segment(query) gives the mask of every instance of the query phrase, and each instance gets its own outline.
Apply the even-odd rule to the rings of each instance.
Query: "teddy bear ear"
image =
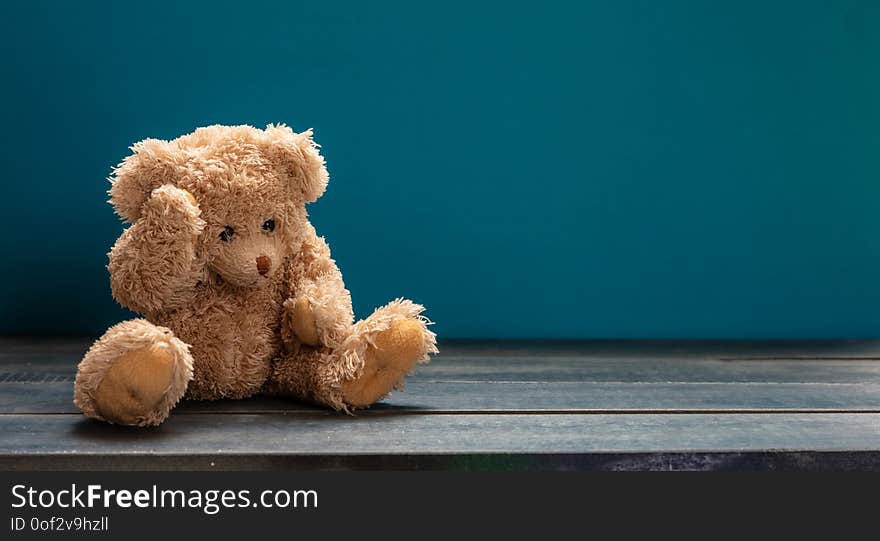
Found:
[[[324,159],[319,152],[319,146],[313,139],[313,133],[311,129],[305,131],[301,133],[295,133],[288,125],[268,125],[266,131],[269,141],[267,152],[271,160],[286,174],[290,189],[296,194],[301,196],[305,203],[311,203],[317,200],[325,191],[329,180],[329,174],[326,168]]]
[[[132,154],[125,158],[113,171],[110,177],[111,187],[109,191],[111,204],[118,215],[128,222],[133,223],[139,219],[144,204],[154,189],[166,184],[176,184],[180,161],[182,155],[178,148],[171,142],[155,139],[146,139],[131,147]]]

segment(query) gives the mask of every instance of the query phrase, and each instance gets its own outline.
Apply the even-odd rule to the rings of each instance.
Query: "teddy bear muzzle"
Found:
[[[256,258],[256,265],[258,273],[262,276],[266,276],[270,269],[272,263],[270,258],[264,255],[261,255]]]

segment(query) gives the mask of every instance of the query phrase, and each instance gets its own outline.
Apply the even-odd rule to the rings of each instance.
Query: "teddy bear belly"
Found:
[[[243,307],[237,310],[226,309],[196,310],[194,314],[179,314],[170,321],[161,323],[171,329],[179,339],[189,344],[193,360],[193,378],[188,385],[186,398],[200,400],[211,400],[223,398],[244,398],[258,393],[269,376],[272,361],[279,351],[281,342],[279,327],[280,308],[259,314],[250,313]]]
[[[194,373],[188,387],[186,397],[197,400],[211,400],[223,398],[245,398],[257,394],[268,378],[271,368],[271,362],[278,350],[277,341],[260,334],[247,335],[241,334],[242,341],[219,341],[209,344],[194,344],[191,350],[194,362]]]

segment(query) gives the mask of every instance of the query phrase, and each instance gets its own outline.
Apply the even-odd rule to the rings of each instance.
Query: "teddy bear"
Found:
[[[329,175],[311,130],[297,133],[284,124],[269,125],[263,130],[249,126],[208,126],[170,141],[149,139],[137,143],[110,176],[109,202],[124,221],[130,223],[108,253],[112,295],[122,305],[144,317],[115,324],[91,346],[78,366],[73,402],[86,416],[119,425],[154,426],[162,423],[181,399],[205,400],[245,398],[261,394],[286,396],[348,412],[369,406],[401,387],[405,376],[437,350],[435,334],[429,330],[423,306],[401,298],[375,310],[368,318],[355,322],[350,294],[326,243],[308,220],[306,205],[317,200],[327,188]]]

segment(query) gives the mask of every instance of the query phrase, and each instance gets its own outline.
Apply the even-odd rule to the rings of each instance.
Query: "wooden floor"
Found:
[[[71,404],[75,366],[88,346],[88,341],[0,339],[0,469],[236,469],[315,468],[320,469],[597,470],[880,470],[880,341],[786,342],[485,342],[449,342],[441,344],[442,353],[410,379],[407,390],[368,410],[348,416],[286,400],[265,398],[180,405],[164,425],[153,430],[116,427],[84,419]]]

